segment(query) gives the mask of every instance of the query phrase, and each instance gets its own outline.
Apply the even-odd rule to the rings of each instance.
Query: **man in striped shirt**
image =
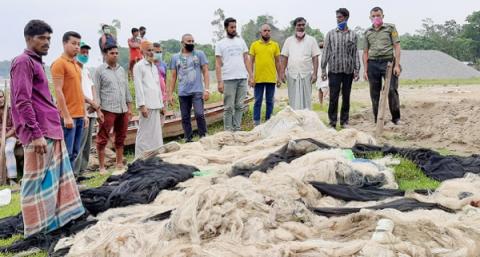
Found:
[[[118,64],[118,56],[119,54],[117,45],[107,45],[104,52],[105,62],[96,69],[94,77],[94,82],[96,93],[96,102],[100,105],[101,111],[105,119],[100,122],[99,130],[96,137],[97,150],[99,162],[100,174],[106,173],[105,164],[105,149],[109,140],[110,132],[113,129],[115,136],[116,167],[119,171],[124,169],[123,162],[124,140],[125,140],[128,127],[128,122],[131,118],[132,114],[132,98],[128,86],[127,74],[123,68]]]
[[[329,125],[335,129],[337,122],[338,102],[340,93],[342,93],[342,105],[340,115],[340,124],[342,128],[347,128],[349,120],[350,97],[352,82],[353,80],[357,81],[359,77],[360,61],[357,49],[357,36],[354,31],[351,31],[347,25],[349,17],[349,11],[345,8],[341,8],[336,11],[337,27],[327,33],[324,43],[324,50],[321,61],[322,77],[323,81],[327,80],[327,63],[328,65],[328,74],[330,94],[328,114],[329,118]]]

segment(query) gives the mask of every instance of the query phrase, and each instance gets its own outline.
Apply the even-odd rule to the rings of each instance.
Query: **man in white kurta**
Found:
[[[320,54],[320,50],[318,45],[316,39],[311,36],[305,34],[306,19],[300,17],[295,19],[293,24],[295,28],[295,35],[292,36],[286,39],[281,52],[283,64],[282,78],[283,82],[287,81],[289,104],[292,108],[297,110],[302,109],[311,109],[311,105],[312,85],[316,83],[319,63],[318,62],[318,57]]]
[[[141,45],[142,51],[144,58],[140,61],[136,63],[133,69],[133,75],[136,97],[136,106],[139,111],[139,126],[137,131],[135,149],[135,158],[139,158],[146,152],[154,150],[163,145],[163,141],[161,121],[161,117],[164,113],[164,106],[158,70],[154,62],[154,52],[153,43],[144,40]]]

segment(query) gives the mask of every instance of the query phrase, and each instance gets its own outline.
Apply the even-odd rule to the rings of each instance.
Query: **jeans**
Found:
[[[65,142],[69,156],[70,161],[72,168],[72,170],[75,170],[75,165],[74,167],[75,160],[80,150],[81,146],[81,142],[84,123],[84,119],[82,118],[73,118],[73,128],[66,128],[62,121]]]
[[[387,66],[389,60],[368,60],[368,76],[370,88],[370,93],[375,121],[377,121],[378,109],[379,101],[380,97],[380,93],[382,89],[382,81],[386,74]],[[398,91],[398,83],[399,85],[398,77],[393,74],[392,73],[390,87],[388,94],[388,102],[393,122],[400,120],[400,103]]]
[[[244,102],[247,92],[247,79],[235,79],[231,80],[225,80],[224,83],[224,129],[228,131],[240,131],[241,127],[242,118],[245,107]]]
[[[269,120],[273,111],[274,103],[275,83],[257,83],[254,88],[254,94],[255,100],[253,114],[253,118],[256,126],[260,124],[261,116],[261,109],[264,92],[265,91],[266,112],[265,116],[265,120]]]
[[[338,104],[340,93],[341,91],[342,97],[342,103],[340,115],[340,124],[344,125],[348,124],[349,119],[350,97],[351,90],[353,79],[353,74],[339,73],[328,73],[329,83],[329,87],[330,93],[328,113],[330,126],[336,126],[337,122],[338,115]]]
[[[192,132],[191,117],[191,110],[193,105],[195,119],[197,124],[199,137],[203,137],[206,136],[207,130],[207,126],[205,118],[204,110],[204,106],[203,93],[197,92],[191,95],[187,96],[179,96],[180,108],[182,120],[182,128],[183,126],[185,140],[188,142],[192,140],[193,130]]]
[[[80,148],[74,163],[74,167],[72,167],[75,174],[78,174],[86,170],[88,167],[90,153],[92,141],[92,137],[94,126],[95,126],[96,118],[89,117],[89,126],[83,130]]]

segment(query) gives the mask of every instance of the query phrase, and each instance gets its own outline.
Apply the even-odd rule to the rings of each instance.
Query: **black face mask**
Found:
[[[263,37],[262,35],[262,39],[265,41],[269,41],[270,39],[270,37]]]
[[[194,49],[194,44],[185,44],[185,48],[188,52],[192,52]]]

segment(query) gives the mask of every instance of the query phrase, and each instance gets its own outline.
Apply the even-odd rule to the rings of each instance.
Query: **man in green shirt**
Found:
[[[398,79],[401,73],[400,60],[400,42],[397,30],[393,24],[383,23],[383,10],[379,7],[375,7],[370,12],[370,18],[372,22],[372,26],[365,31],[364,40],[364,46],[363,59],[365,70],[364,79],[370,83],[370,93],[375,121],[377,121],[378,107],[383,77],[385,79],[388,62],[393,62],[394,65],[388,97],[389,107],[391,114],[393,123],[398,126],[400,119],[400,104],[398,90]]]

